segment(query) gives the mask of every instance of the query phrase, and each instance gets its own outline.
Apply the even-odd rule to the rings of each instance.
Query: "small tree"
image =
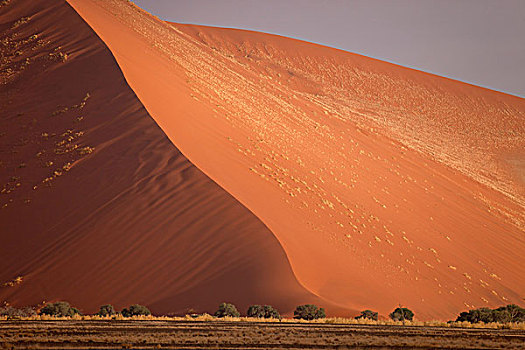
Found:
[[[99,312],[96,314],[99,316],[112,316],[116,314],[116,312],[113,306],[109,304],[108,304],[100,307]]]
[[[368,319],[377,321],[378,319],[378,312],[376,312],[369,310],[365,310],[361,312],[360,315],[356,316],[355,319]]]
[[[294,318],[299,319],[311,320],[315,319],[324,318],[326,317],[325,311],[323,308],[319,308],[315,305],[311,304],[305,304],[307,305],[303,305],[297,306],[297,307],[294,312]]]
[[[262,318],[264,314],[263,310],[263,306],[259,305],[250,305],[246,313],[248,317]]]
[[[145,306],[137,304],[133,304],[135,305],[132,305],[127,308],[123,309],[121,313],[123,317],[142,316],[140,315],[147,316],[152,315],[149,309]]]
[[[509,305],[495,309],[494,312],[495,314],[494,319],[499,322],[525,322],[525,309],[517,305],[513,304],[509,304]]]
[[[456,321],[466,321],[472,323],[477,323],[482,322],[486,323],[493,322],[493,317],[492,310],[488,308],[480,308],[476,309],[470,310],[467,312],[461,312]]]
[[[472,323],[477,323],[481,322],[483,323],[498,322],[502,323],[513,322],[525,322],[525,309],[513,304],[511,304],[506,306],[500,307],[496,309],[484,308],[473,309],[468,311],[461,312],[459,316],[457,317],[456,322],[462,322],[464,321]]]
[[[392,320],[397,321],[413,320],[414,314],[410,309],[402,307],[398,307],[389,315]]]
[[[76,314],[80,314],[79,310],[73,307],[67,302],[59,301],[60,302],[50,303],[46,304],[39,312],[39,314],[44,315],[48,315],[58,317],[71,317]]]
[[[247,316],[249,317],[264,318],[274,318],[281,319],[281,317],[279,313],[276,309],[269,305],[252,305],[248,308],[247,312]]]
[[[31,307],[15,308],[11,306],[7,306],[3,307],[0,307],[0,316],[6,316],[9,318],[16,318],[29,317],[37,315],[37,312]]]
[[[218,318],[227,317],[240,317],[240,314],[235,305],[228,303],[220,303],[218,310],[214,313],[215,317],[220,317]]]

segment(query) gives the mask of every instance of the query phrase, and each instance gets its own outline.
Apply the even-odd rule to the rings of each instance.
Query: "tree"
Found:
[[[58,317],[71,317],[76,314],[80,314],[79,310],[73,307],[67,302],[59,301],[60,302],[50,303],[46,304],[39,312],[39,314],[44,315],[48,315]]]
[[[517,305],[513,304],[509,304],[509,305],[495,309],[494,312],[499,312],[503,319],[499,319],[496,321],[501,322],[525,322],[525,309]],[[495,316],[494,316],[495,319],[499,317]]]
[[[365,310],[361,312],[360,315],[356,316],[355,319],[363,319],[378,320],[378,312],[376,312],[369,310]]]
[[[99,316],[112,316],[116,314],[116,312],[113,306],[109,304],[105,305],[102,305],[100,308],[98,313],[96,314]]]
[[[307,305],[303,305],[297,306],[294,312],[294,318],[299,319],[311,320],[315,319],[324,318],[326,317],[325,311],[323,308],[319,308],[315,305],[311,304],[305,304]]]
[[[264,318],[274,318],[281,319],[281,317],[279,313],[276,309],[269,305],[252,305],[248,308],[247,312],[247,316],[249,317]]]
[[[500,307],[496,309],[484,308],[473,309],[468,311],[461,312],[459,316],[457,317],[456,322],[464,322],[477,323],[481,322],[483,323],[498,322],[502,323],[513,322],[525,322],[525,309],[513,304],[511,304],[506,306]]]
[[[464,322],[464,321],[472,323],[477,323],[482,322],[486,323],[493,322],[493,317],[492,310],[488,308],[480,308],[471,310],[467,312],[461,312],[456,321],[459,322]]]
[[[140,315],[147,316],[152,315],[149,309],[145,306],[137,304],[133,304],[135,305],[132,305],[127,308],[123,309],[121,313],[123,317],[142,316]]]
[[[31,307],[15,308],[11,306],[7,306],[3,307],[0,307],[0,316],[6,316],[9,318],[18,318],[35,316],[37,314],[35,310]]]
[[[240,317],[240,314],[235,305],[228,303],[224,303],[224,302],[219,305],[219,307],[217,311],[216,311],[214,315],[219,318],[226,317]]]
[[[414,314],[410,309],[402,307],[398,307],[389,315],[391,319],[395,321],[399,321],[412,320],[414,316]]]

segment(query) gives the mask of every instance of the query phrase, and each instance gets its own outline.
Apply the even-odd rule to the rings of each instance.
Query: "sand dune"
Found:
[[[67,0],[114,55],[118,68],[105,50],[109,69],[85,79],[88,86],[73,96],[75,73],[69,74],[67,106],[78,104],[89,90],[100,89],[97,103],[91,91],[85,107],[98,106],[98,118],[86,130],[82,145],[94,147],[94,152],[78,158],[68,175],[57,179],[38,208],[22,209],[22,204],[8,203],[0,215],[11,220],[1,253],[10,255],[8,266],[39,267],[26,281],[10,289],[9,298],[38,298],[30,280],[58,297],[62,288],[40,276],[58,276],[77,271],[84,287],[96,277],[108,295],[123,302],[139,297],[164,311],[194,303],[207,308],[209,296],[186,290],[191,280],[220,288],[223,296],[240,303],[262,298],[285,308],[316,295],[337,314],[372,307],[384,315],[399,304],[412,308],[420,319],[451,318],[465,308],[524,302],[525,290],[524,182],[525,100],[515,97],[323,46],[261,33],[165,23],[122,0]],[[47,23],[49,36],[71,45],[66,66],[95,49],[86,46]],[[45,221],[46,231],[38,230],[22,260],[12,253],[20,244],[21,232],[34,232],[37,220]],[[169,251],[181,248],[164,229],[169,225],[194,252],[180,260]],[[56,87],[65,86],[58,69],[48,77]],[[18,93],[17,98],[51,98],[35,91]],[[141,277],[124,290],[118,287],[136,271]],[[15,115],[24,103],[13,101],[9,116]],[[90,290],[74,301],[90,303]],[[85,265],[95,250],[98,254],[94,265]],[[24,14],[6,13],[11,23]],[[212,249],[214,261],[200,261]],[[177,148],[170,145],[148,114]],[[243,289],[232,288],[240,275]],[[231,271],[227,277],[214,279],[221,271]],[[15,269],[7,269],[9,278],[16,278]],[[204,186],[199,195],[186,192]],[[47,236],[60,228],[53,241]],[[223,252],[229,253],[227,262],[222,262]],[[127,162],[120,159],[123,153],[130,157]],[[71,295],[80,288],[70,285]],[[111,286],[102,283],[116,277]],[[71,260],[60,258],[67,251]],[[60,193],[59,180],[66,183]],[[103,267],[101,275],[92,270]],[[72,71],[87,71],[73,66]]]
[[[356,309],[375,306],[383,314],[397,304],[410,305],[421,318],[451,317],[461,308],[499,305],[508,302],[522,303],[524,288],[523,183],[516,178],[517,170],[506,161],[514,156],[522,159],[525,103],[522,99],[321,46],[265,34],[164,23],[123,1],[75,1],[70,2],[111,49],[133,91],[175,145],[196,165],[250,209],[271,229],[286,251],[298,280],[309,290],[340,305]]]
[[[0,9],[2,41],[1,131],[0,148],[2,192],[0,196],[0,300],[17,305],[30,305],[52,300],[67,300],[87,312],[96,312],[101,304],[112,303],[119,308],[135,303],[147,304],[155,313],[184,312],[189,309],[212,312],[223,300],[234,300],[241,309],[258,302],[274,304],[289,312],[298,300],[320,303],[318,299],[297,283],[283,250],[271,232],[249,211],[194,166],[177,150],[151,118],[127,84],[111,53],[68,4],[62,1],[44,2],[19,0]]]

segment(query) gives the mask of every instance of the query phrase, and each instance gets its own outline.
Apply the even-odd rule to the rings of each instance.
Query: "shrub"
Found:
[[[376,312],[369,310],[365,310],[361,312],[360,315],[356,316],[355,319],[368,319],[377,321],[378,319],[378,312]]]
[[[247,312],[247,316],[249,317],[264,318],[274,318],[281,319],[280,313],[274,308],[272,306],[268,305],[252,305],[248,308]]]
[[[6,306],[4,307],[0,307],[0,316],[6,316],[9,318],[14,318],[29,317],[34,316],[37,314],[35,310],[34,309],[30,307],[16,308],[10,306]]]
[[[71,317],[76,314],[80,314],[79,310],[73,307],[67,302],[59,301],[60,302],[50,303],[46,304],[39,312],[40,315],[48,315],[58,317]]]
[[[496,309],[482,308],[475,309],[463,312],[462,311],[456,320],[458,322],[462,321],[466,321],[472,323],[477,323],[481,322],[483,323],[498,322],[502,323],[513,322],[525,322],[525,309],[513,304],[511,304],[506,306],[500,307]]]
[[[326,317],[325,311],[323,308],[319,308],[315,305],[311,304],[305,304],[307,305],[303,305],[297,306],[297,307],[294,312],[294,318],[299,319],[311,320],[315,319],[324,318]]]
[[[502,307],[496,309],[495,311],[502,311],[508,314],[507,318],[511,319],[507,322],[525,322],[525,308],[523,308],[517,305],[513,304],[509,304],[509,305]]]
[[[480,308],[478,309],[470,310],[467,312],[461,312],[456,321],[466,321],[471,323],[475,323],[482,322],[487,323],[492,322],[492,310],[488,308]]]
[[[397,308],[389,315],[392,320],[397,321],[413,320],[414,314],[410,309],[402,307],[398,307],[400,308]]]
[[[235,305],[228,303],[221,303],[219,306],[218,310],[215,312],[214,316],[220,318],[229,316],[230,317],[240,317],[240,314]]]
[[[152,315],[149,309],[145,306],[137,304],[135,304],[128,307],[129,308],[124,308],[121,313],[123,317],[142,316],[140,315],[147,316]]]
[[[109,304],[108,304],[100,307],[99,312],[96,314],[99,316],[112,316],[116,314],[116,312],[113,306]]]

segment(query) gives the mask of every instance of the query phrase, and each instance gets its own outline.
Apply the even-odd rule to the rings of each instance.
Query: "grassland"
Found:
[[[323,322],[298,322],[288,319],[282,321],[272,320],[263,322],[253,319],[234,319],[220,320],[209,317],[192,318],[169,318],[97,319],[92,317],[81,319],[44,319],[6,320],[0,321],[0,348],[11,349],[57,348],[62,349],[110,349],[135,348],[146,349],[157,348],[202,349],[214,348],[227,349],[324,349],[332,348],[417,349],[525,349],[525,330],[521,329],[473,328],[442,326],[437,323],[427,325],[412,323],[406,325],[398,324],[354,322],[341,323],[336,319],[327,319]]]

